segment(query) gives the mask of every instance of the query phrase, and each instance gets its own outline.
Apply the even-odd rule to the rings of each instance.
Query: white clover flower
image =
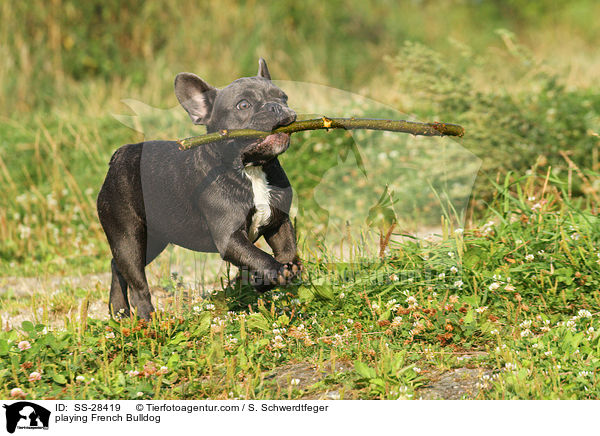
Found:
[[[580,238],[580,237],[579,233],[574,233],[570,235],[570,238],[575,241],[579,240]]]
[[[337,346],[339,346],[343,344],[343,339],[341,335],[337,334],[335,334],[333,338],[332,345]]]
[[[544,352],[544,355],[548,357],[552,355],[553,354],[551,350],[547,350],[549,351]]]
[[[107,339],[111,339],[116,337],[115,336],[114,332],[110,331],[105,334],[105,338]]]
[[[451,251],[446,254],[451,258],[454,258],[455,254],[455,253]]]
[[[394,318],[391,324],[392,327],[399,327],[402,322],[402,317],[398,316]]]
[[[438,276],[439,279],[444,279],[445,277],[445,273],[440,273]]]
[[[76,377],[76,381],[82,382],[85,381],[85,377],[83,375],[79,375]]]
[[[213,310],[215,309],[215,305],[213,304],[208,304],[204,307],[208,310]]]
[[[487,235],[491,234],[494,230],[493,231],[494,222],[492,221],[487,222],[482,228],[482,230],[483,234]]]
[[[523,329],[525,330],[522,330],[520,334],[522,338],[523,337],[526,337],[531,336],[532,332],[528,329]]]
[[[31,345],[29,341],[20,341],[17,346],[20,349],[18,350],[24,351],[31,348]]]
[[[294,378],[290,380],[290,384],[294,386],[295,386],[299,385],[300,381],[300,379],[296,378]]]
[[[381,307],[376,303],[371,303],[371,306],[373,310],[377,310]]]
[[[506,371],[513,371],[517,369],[517,365],[514,363],[510,362],[506,362],[504,366]]]
[[[10,392],[10,396],[13,398],[25,398],[27,394],[20,388],[12,388]]]
[[[490,291],[494,291],[498,289],[500,286],[501,285],[497,282],[493,282],[493,283],[489,285],[489,289]]]
[[[584,378],[587,377],[591,375],[591,372],[587,371],[588,370],[584,370],[579,372],[578,372],[577,376]]]
[[[537,343],[535,343],[531,345],[533,349],[535,349],[539,348],[539,344]]]
[[[41,380],[41,375],[39,372],[35,371],[29,374],[28,381],[31,382],[37,381]]]
[[[139,371],[135,370],[131,370],[127,372],[130,377],[134,377],[139,375],[140,373]]]
[[[139,397],[141,397],[145,394],[143,392],[139,391],[135,394]]]
[[[415,373],[416,372],[418,374],[420,374],[422,371],[422,369],[418,367],[414,367],[413,369]]]
[[[20,194],[22,195],[18,195],[15,199],[17,202],[18,203],[22,204],[26,202],[27,202],[28,195],[26,194]]]
[[[457,228],[454,233],[457,235],[462,235],[464,233],[464,229],[460,228]]]
[[[58,204],[57,200],[54,198],[52,194],[48,194],[46,197],[47,205],[51,208],[56,207]]]
[[[352,324],[355,322],[351,319],[347,319],[347,324],[353,325]]]
[[[592,316],[592,315],[589,311],[585,309],[582,309],[578,311],[578,316],[583,318],[583,317],[587,318],[591,318]]]
[[[23,239],[29,238],[31,236],[32,230],[30,227],[20,224],[19,223],[18,229],[20,238]]]
[[[488,306],[481,306],[483,307],[479,307],[475,309],[476,312],[481,314],[481,313],[485,312],[488,308]]]
[[[272,346],[277,349],[280,349],[285,347],[285,344],[283,339],[282,336],[278,335],[274,337],[272,341]]]
[[[532,254],[528,254],[525,256],[525,260],[530,261],[534,260],[534,255]]]
[[[342,299],[346,298],[345,297],[345,293],[343,292],[342,292],[339,294],[339,298]]]
[[[528,199],[528,201],[532,202],[536,200],[536,197],[534,196],[529,196]]]
[[[490,334],[494,335],[498,335],[499,333],[500,332],[496,329],[494,329],[490,331]]]
[[[450,269],[451,273],[456,274],[458,272],[458,268],[456,266],[452,266]]]
[[[395,274],[391,274],[389,277],[390,280],[395,282],[398,281],[399,281],[399,277]]]
[[[526,320],[522,322],[521,321],[520,326],[522,328],[530,328],[532,324],[532,321],[530,320]]]
[[[462,280],[458,280],[454,282],[454,286],[460,289],[464,284]]]

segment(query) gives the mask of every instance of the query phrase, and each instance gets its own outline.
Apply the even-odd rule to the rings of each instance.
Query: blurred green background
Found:
[[[0,274],[35,273],[107,267],[107,247],[96,217],[95,198],[106,171],[110,155],[120,144],[143,140],[143,135],[116,120],[111,114],[134,114],[121,102],[128,97],[165,110],[177,105],[172,89],[173,78],[179,71],[192,71],[219,87],[238,77],[255,74],[258,56],[266,57],[273,78],[323,84],[366,96],[417,119],[463,123],[468,133],[460,144],[484,160],[470,208],[473,217],[492,194],[489,181],[511,170],[522,174],[533,166],[551,164],[554,172],[566,171],[568,166],[560,152],[566,153],[581,169],[599,170],[598,139],[600,128],[600,53],[597,48],[600,37],[600,3],[590,0],[529,2],[524,0],[359,1],[247,2],[222,1],[110,0],[98,1],[51,0],[26,2],[0,2],[0,173]],[[306,134],[301,146],[285,155],[284,164],[302,201],[309,201],[317,182],[305,174],[319,176],[334,166],[347,138],[341,135]],[[167,124],[150,139],[171,139],[180,135],[181,124]],[[348,115],[373,116],[369,108],[348,107]],[[584,187],[573,186],[574,194],[585,194]]]

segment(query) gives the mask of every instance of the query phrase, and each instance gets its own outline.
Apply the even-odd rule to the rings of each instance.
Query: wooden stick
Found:
[[[435,123],[423,123],[400,120],[343,118],[331,118],[323,117],[321,118],[294,122],[286,126],[279,127],[270,132],[259,131],[250,129],[226,130],[209,134],[187,138],[178,141],[181,151],[205,144],[216,142],[227,139],[241,138],[254,139],[263,138],[275,133],[286,133],[290,134],[302,131],[325,129],[339,129],[352,130],[357,129],[380,130],[408,133],[415,135],[430,136],[454,136],[463,137],[464,129],[461,125],[433,122]]]

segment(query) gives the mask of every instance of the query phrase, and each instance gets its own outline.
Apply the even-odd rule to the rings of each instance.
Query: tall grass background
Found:
[[[88,1],[55,0],[0,3],[0,162],[0,275],[57,273],[107,269],[108,249],[97,220],[94,202],[112,152],[121,144],[148,139],[171,139],[179,136],[186,116],[180,110],[153,129],[151,138],[121,123],[110,114],[137,115],[121,100],[134,99],[161,111],[176,106],[171,83],[179,71],[192,71],[219,87],[240,76],[255,74],[258,56],[267,58],[273,78],[328,85],[372,98],[412,118],[463,123],[469,133],[459,144],[484,161],[470,204],[470,216],[475,217],[493,195],[493,183],[508,172],[525,173],[535,164],[550,165],[557,175],[599,170],[600,95],[598,91],[600,59],[598,49],[600,4],[591,0],[534,2],[517,0],[366,2],[356,0],[291,2],[177,1]],[[335,165],[347,138],[342,136],[304,135],[301,145],[282,158],[304,208],[309,210],[318,178]],[[584,196],[597,187],[574,182],[570,194]],[[349,115],[373,115],[369,107],[348,107]]]

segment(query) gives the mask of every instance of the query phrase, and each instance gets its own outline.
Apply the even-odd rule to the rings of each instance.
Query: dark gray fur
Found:
[[[145,267],[171,243],[200,252],[219,252],[223,259],[236,265],[260,292],[279,284],[286,284],[297,275],[300,267],[296,254],[295,232],[288,216],[292,198],[291,186],[276,156],[287,150],[290,141],[269,141],[270,137],[263,141],[231,140],[180,151],[175,141],[152,141],[122,146],[112,156],[107,175],[97,200],[98,215],[110,246],[113,258],[111,262],[112,274],[109,309],[113,315],[129,315],[133,308],[141,318],[148,319],[154,310],[145,274]],[[216,89],[191,73],[180,73],[175,80],[175,94],[195,124],[206,124],[208,133],[228,129],[250,128],[265,131],[293,122],[297,116],[287,105],[287,96],[271,82],[266,63],[260,59],[258,76],[238,79],[223,89]],[[270,220],[259,229],[255,239],[263,235],[274,252],[274,257],[259,249],[249,237],[249,229],[255,209],[251,180],[243,173],[246,166],[261,166],[271,187]]]

